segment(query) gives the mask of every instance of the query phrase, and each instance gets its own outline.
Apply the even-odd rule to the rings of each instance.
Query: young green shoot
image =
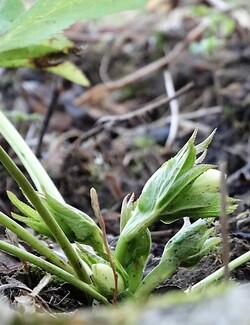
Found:
[[[87,273],[84,267],[81,259],[79,258],[64,232],[60,227],[51,213],[48,209],[43,203],[41,199],[27,179],[13,161],[7,154],[0,145],[0,160],[10,174],[22,190],[25,195],[29,201],[35,208],[45,223],[49,228],[54,237],[57,241],[61,247],[68,259],[71,265],[78,276],[82,280],[88,283],[91,282]]]
[[[60,193],[43,167],[22,137],[13,125],[8,119],[0,109],[0,132],[5,139],[10,145],[19,158],[32,180],[35,185],[37,190],[42,193],[42,190],[45,189],[51,195],[60,202],[64,202],[64,200]]]
[[[212,139],[214,132],[203,142],[194,146],[197,129],[190,139],[176,155],[160,167],[146,183],[139,198],[135,200],[133,195],[125,197],[122,206],[120,224],[120,233],[115,250],[112,251],[108,244],[104,220],[101,215],[98,198],[96,191],[92,188],[90,192],[92,206],[99,223],[100,227],[86,214],[58,199],[49,194],[46,187],[40,193],[36,192],[28,181],[4,150],[0,146],[0,160],[12,177],[20,187],[29,204],[23,202],[12,193],[7,193],[12,204],[23,214],[12,213],[12,217],[24,223],[36,231],[57,241],[66,255],[68,262],[64,261],[21,226],[4,214],[0,213],[0,222],[13,232],[20,238],[28,243],[48,261],[6,243],[0,242],[1,249],[40,267],[47,272],[54,274],[67,281],[100,302],[115,304],[119,301],[130,297],[140,301],[146,300],[153,290],[177,271],[179,267],[191,267],[198,263],[200,259],[218,245],[220,239],[214,236],[212,221],[220,215],[220,179],[222,175],[213,165],[202,164],[208,147]],[[188,225],[184,225],[167,243],[158,265],[144,277],[144,273],[151,250],[151,234],[149,228],[153,223],[160,220],[165,223],[170,223],[188,216],[196,220]],[[237,200],[225,196],[226,213],[232,213],[237,206]]]
[[[56,266],[51,263],[44,260],[43,259],[12,245],[0,240],[0,250],[4,251],[21,259],[39,267],[45,271],[56,276],[69,283],[81,290],[87,294],[91,297],[105,304],[109,304],[108,300],[96,290],[91,286],[82,281],[78,278],[60,268]]]

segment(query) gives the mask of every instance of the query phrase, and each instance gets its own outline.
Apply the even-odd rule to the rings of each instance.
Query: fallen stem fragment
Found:
[[[193,88],[194,84],[193,82],[190,82],[181,88],[177,91],[175,93],[173,96],[166,96],[158,98],[142,107],[137,110],[124,114],[116,116],[112,115],[105,116],[101,118],[98,120],[98,124],[111,123],[123,122],[124,121],[140,116],[152,111],[162,105],[167,104],[168,104],[173,100],[181,96],[188,91]]]
[[[171,113],[171,121],[170,125],[169,134],[165,144],[166,147],[171,147],[177,135],[179,122],[179,104],[176,97],[175,99],[171,100],[169,104]],[[176,93],[172,76],[169,70],[167,68],[164,72],[164,78],[166,91],[169,97],[174,97]]]
[[[108,82],[104,84],[98,84],[90,89],[82,95],[75,99],[75,105],[80,106],[87,102],[92,97],[94,92],[99,92],[116,90],[143,79],[160,69],[164,68],[171,62],[177,59],[189,44],[201,36],[201,34],[205,31],[209,24],[208,20],[203,20],[202,22],[188,33],[186,37],[183,41],[177,43],[175,46],[166,56],[162,57],[155,61],[118,80]]]

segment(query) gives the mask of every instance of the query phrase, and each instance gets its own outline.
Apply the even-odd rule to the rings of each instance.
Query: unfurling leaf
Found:
[[[211,222],[204,219],[200,219],[190,225],[182,228],[166,243],[164,250],[160,263],[172,259],[176,260],[177,265],[186,266],[192,266],[196,264],[208,251],[210,249],[220,241],[220,239],[216,237],[211,237],[214,232],[214,228],[209,228]]]
[[[135,298],[142,299],[146,296],[156,287],[175,273],[180,266],[187,267],[193,266],[199,262],[202,257],[203,257],[220,242],[220,239],[216,237],[211,237],[214,231],[213,228],[209,228],[209,225],[207,221],[203,219],[199,219],[191,225],[182,227],[167,243],[159,264],[145,277],[135,292]]]
[[[220,172],[214,170],[215,166],[196,163],[206,150],[212,139],[214,132],[205,140],[196,146],[194,144],[196,133],[195,131],[191,138],[177,154],[177,155],[168,161],[159,168],[146,183],[139,198],[136,202],[136,206],[130,216],[123,230],[121,235],[128,240],[136,236],[143,230],[147,229],[151,224],[157,220],[162,220],[166,223],[170,223],[182,217],[186,216],[198,218],[217,217],[220,212],[220,196],[218,187]],[[227,198],[228,207],[226,212],[230,213],[234,211],[237,206],[237,200],[231,198]],[[202,155],[197,157],[198,153]]]

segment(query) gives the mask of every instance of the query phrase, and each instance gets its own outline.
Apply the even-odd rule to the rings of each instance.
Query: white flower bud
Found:
[[[210,169],[206,171],[195,180],[192,186],[192,191],[203,193],[201,192],[207,192],[214,193],[218,192],[220,188],[221,178],[221,172],[218,170],[214,169]]]
[[[114,276],[112,268],[109,265],[101,263],[97,263],[92,265],[93,279],[95,284],[101,292],[102,293],[109,296],[113,295],[115,286]],[[125,287],[124,282],[122,276],[117,273],[118,275],[118,292],[124,291]]]

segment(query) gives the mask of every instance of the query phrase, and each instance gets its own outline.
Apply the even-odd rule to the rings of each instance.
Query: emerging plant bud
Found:
[[[211,248],[220,242],[220,239],[215,237],[211,237],[215,229],[209,227],[209,225],[207,221],[203,219],[199,219],[188,227],[184,227],[179,230],[168,242],[165,247],[160,264],[168,259],[173,260],[175,258],[177,265],[187,266],[189,267],[196,264]]]
[[[184,146],[176,155],[161,166],[151,177],[145,185],[140,196],[136,202],[133,209],[129,211],[130,215],[126,217],[126,224],[124,221],[121,228],[121,237],[125,237],[127,242],[131,240],[157,220],[161,220],[166,223],[171,223],[183,217],[204,218],[211,218],[220,216],[220,204],[221,196],[219,191],[221,176],[221,172],[214,169],[215,165],[201,164],[197,164],[201,157],[196,155],[204,155],[210,142],[211,142],[214,132],[206,139],[201,143],[195,146],[194,141],[196,136],[197,130],[195,132]],[[227,197],[227,213],[232,213],[236,208],[238,204],[238,200]],[[121,245],[118,240],[116,252],[120,250]],[[116,254],[120,262],[120,253]]]
[[[147,275],[143,280],[135,293],[135,299],[142,299],[148,295],[151,291],[161,283],[174,274],[180,266],[185,267],[191,267],[198,263],[202,257],[204,257],[208,252],[219,244],[221,238],[211,237],[214,233],[214,229],[210,227],[208,222],[202,218],[187,227],[182,227],[166,244],[160,263],[150,272]]]
[[[102,263],[92,264],[93,280],[98,289],[103,294],[107,296],[112,296],[114,292],[115,286],[114,276],[112,268],[108,265]],[[125,290],[125,286],[124,281],[122,277],[119,273],[117,273],[118,277],[118,293],[123,291]]]
[[[214,193],[218,192],[220,188],[220,184],[222,175],[220,171],[215,169],[210,169],[206,171],[195,180],[192,187],[192,192],[210,193]]]

